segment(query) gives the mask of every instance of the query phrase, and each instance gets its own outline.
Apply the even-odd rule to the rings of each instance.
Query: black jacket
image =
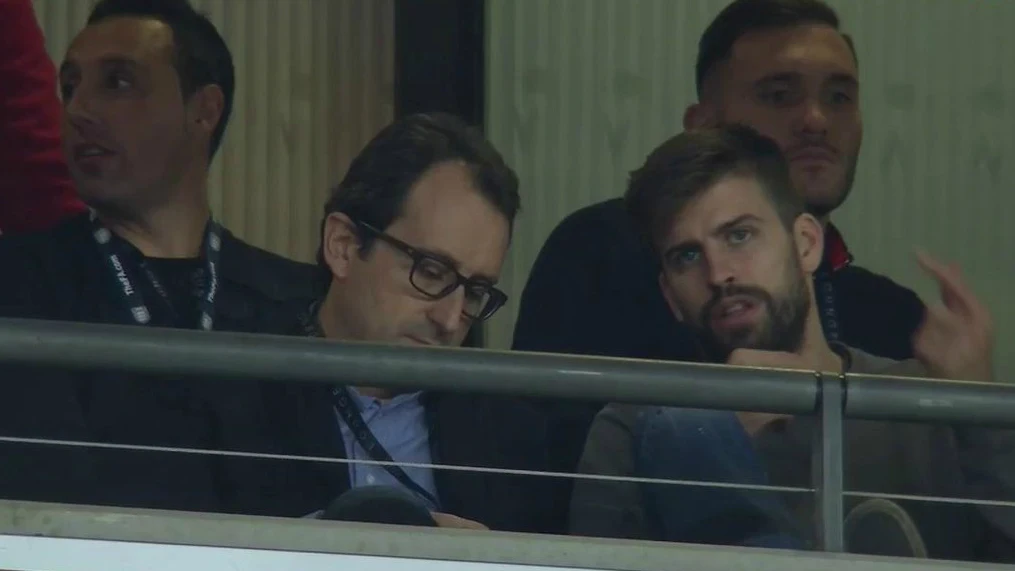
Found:
[[[43,367],[22,367],[0,364],[0,435],[144,445],[213,448],[217,415],[201,392],[204,387],[200,379],[138,377],[119,371],[69,371]],[[0,443],[0,498],[189,510],[217,510],[220,504],[218,476],[210,457],[182,454]],[[0,316],[98,323],[126,323],[121,298],[94,240],[87,216],[78,216],[45,233],[0,237]],[[288,310],[293,303],[308,302],[320,293],[322,280],[317,268],[287,260],[244,243],[227,232],[223,236],[215,317],[215,329],[270,334],[289,329],[294,318]]]
[[[69,372],[42,368],[0,366],[0,435],[143,445],[340,457],[345,454],[327,389],[319,386],[221,381],[206,384],[197,379],[139,377],[116,371]],[[323,507],[349,487],[347,466],[159,452],[142,452],[0,443],[0,497],[11,499],[300,517]],[[106,323],[123,323],[122,302],[94,242],[87,218],[77,218],[45,234],[0,238],[0,265],[9,279],[0,280],[0,316]],[[530,406],[499,397],[432,394],[425,399],[434,462],[456,465],[546,470],[546,419]],[[300,315],[324,292],[317,269],[274,256],[226,235],[221,254],[221,290],[216,305],[216,329],[260,333],[304,335]],[[498,529],[526,531],[563,531],[565,521],[545,514],[546,507],[563,501],[549,497],[557,488],[546,478],[442,470],[435,477],[444,510]]]
[[[433,464],[545,471],[549,463],[547,455],[547,424],[544,416],[529,405],[508,398],[438,393],[422,394]],[[225,413],[221,426],[224,449],[236,451],[334,458],[347,457],[328,387],[265,383],[260,392],[244,392],[242,399],[223,391],[224,404],[217,407]],[[561,500],[554,497],[557,481],[544,477],[461,471],[436,470],[435,483],[443,511],[480,522],[493,529],[528,532],[563,532],[565,522],[553,509]],[[323,508],[350,487],[348,464],[251,458],[226,460],[227,500],[229,511],[271,516],[303,516]]]

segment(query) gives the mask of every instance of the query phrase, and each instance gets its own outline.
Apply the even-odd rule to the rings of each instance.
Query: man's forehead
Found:
[[[173,38],[171,28],[161,21],[151,18],[124,16],[110,18],[87,26],[78,34],[69,47],[65,58],[66,62],[79,64],[94,61],[125,59],[142,63],[164,58],[168,61],[172,54]]]
[[[848,44],[840,32],[829,26],[821,25],[808,25],[751,32],[738,39],[734,45],[728,67],[740,79],[752,81],[774,74],[817,74],[857,77],[856,61]]]
[[[674,243],[684,241],[701,239],[715,232],[731,222],[746,217],[763,220],[774,214],[774,210],[756,179],[746,176],[729,176],[721,180],[692,200],[675,216],[670,225],[669,242]]]
[[[476,187],[469,168],[462,163],[446,162],[429,169],[412,187],[406,199],[401,217],[392,224],[391,229],[413,239],[412,245],[447,258],[467,274],[476,273],[495,280],[500,274],[509,234],[507,221]]]

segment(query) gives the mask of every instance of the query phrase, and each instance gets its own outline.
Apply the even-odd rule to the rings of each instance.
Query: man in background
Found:
[[[900,359],[912,357],[910,340],[923,316],[924,306],[913,292],[854,264],[841,236],[830,221],[830,214],[846,199],[852,187],[862,136],[858,65],[851,39],[840,31],[836,13],[821,0],[735,0],[716,17],[700,38],[696,69],[698,100],[687,109],[683,127],[690,129],[736,123],[749,125],[776,142],[789,159],[792,179],[807,208],[823,225],[825,249],[820,266],[814,273],[821,324],[828,338],[879,356]],[[553,231],[535,262],[521,300],[512,348],[522,350],[684,361],[702,360],[693,331],[673,319],[656,284],[658,265],[624,211],[622,199],[617,198],[585,208],[569,216]],[[602,403],[558,406],[561,457],[573,467],[592,418]]]

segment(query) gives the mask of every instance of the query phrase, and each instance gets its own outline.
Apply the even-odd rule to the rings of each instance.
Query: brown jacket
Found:
[[[1015,432],[966,427],[857,420],[846,420],[845,484],[848,491],[873,493],[1015,501]],[[1015,561],[1015,508],[989,507],[906,501],[900,502],[915,519],[933,557],[985,561]],[[584,480],[575,482],[570,514],[570,529],[573,534],[604,537],[655,539],[656,535],[646,517],[638,483]],[[579,473],[619,476],[634,476],[634,440],[640,417],[653,407],[611,404],[598,414],[592,426],[579,467]],[[754,441],[768,471],[770,485],[812,488],[811,471],[812,441],[817,419],[797,416],[780,430],[764,430]],[[913,361],[895,362],[850,349],[852,373],[922,376],[922,369]],[[814,499],[812,494],[786,494],[785,501],[805,529],[814,529]],[[850,496],[846,500],[846,511],[863,499]]]

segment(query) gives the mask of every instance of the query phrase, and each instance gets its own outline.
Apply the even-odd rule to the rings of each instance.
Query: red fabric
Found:
[[[83,211],[85,207],[77,198],[60,145],[61,107],[56,88],[56,70],[45,49],[43,34],[36,20],[31,0],[0,0],[0,231],[9,232],[45,229],[70,216]]]
[[[852,263],[853,257],[848,248],[841,234],[834,225],[828,223],[826,227],[825,236],[825,245],[824,260],[833,272],[846,268]]]

